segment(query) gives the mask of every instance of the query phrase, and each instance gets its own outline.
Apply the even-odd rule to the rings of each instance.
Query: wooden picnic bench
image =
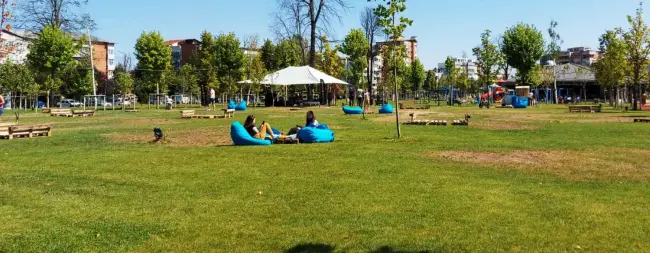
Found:
[[[592,113],[601,112],[602,108],[602,104],[601,104],[597,106],[589,105],[579,105],[569,106],[569,112],[572,113],[585,113],[583,112]]]
[[[650,119],[646,118],[635,118],[634,121],[636,123],[650,123]]]
[[[421,125],[440,126],[447,126],[447,124],[448,124],[446,120],[416,120],[417,114],[415,113],[408,114],[411,118],[410,122],[406,122],[403,124],[408,125]]]
[[[93,116],[95,115],[95,111],[93,110],[72,110],[72,116],[75,117],[80,116],[84,117],[89,116]]]
[[[400,103],[399,104],[399,108],[402,109],[426,109],[424,110],[432,108],[431,107],[431,105],[425,104],[419,104],[414,101],[410,100],[412,101],[404,101]]]
[[[226,118],[232,118],[234,117],[235,109],[221,109],[223,112],[224,113],[223,117]]]
[[[320,102],[316,101],[311,101],[307,102],[303,102],[303,105],[308,106],[319,106],[320,104]]]
[[[53,108],[55,109],[50,109],[50,115],[53,116],[57,116],[72,117],[72,110],[70,109],[59,109]]]
[[[14,122],[0,122],[0,136],[8,136],[9,134],[9,129],[11,126],[15,126],[18,125]]]
[[[233,117],[234,115],[234,109],[223,109],[224,113],[224,115],[207,115],[197,114],[196,115],[195,110],[182,110],[180,111],[181,115],[181,118],[186,119],[211,119],[224,118]]]
[[[0,136],[4,137],[10,140],[17,138],[30,138],[40,136],[51,136],[51,125],[41,125],[23,126],[19,126],[16,125],[12,126],[8,126],[7,132],[2,132],[0,129]]]
[[[49,108],[41,108],[41,113],[51,113],[51,109]]]

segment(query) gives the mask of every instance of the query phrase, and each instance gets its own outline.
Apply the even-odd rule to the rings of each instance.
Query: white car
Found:
[[[82,105],[81,103],[75,100],[71,99],[64,99],[57,103],[57,106],[62,107],[78,107]]]
[[[130,106],[132,104],[131,101],[127,100],[123,101],[121,99],[117,101],[116,104],[118,106],[123,106],[121,105]]]

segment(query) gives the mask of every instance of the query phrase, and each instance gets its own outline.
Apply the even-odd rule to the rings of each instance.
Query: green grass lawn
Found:
[[[543,106],[523,110],[503,109],[480,110],[473,107],[437,107],[421,112],[417,119],[460,119],[466,113],[473,114],[469,127],[402,126],[403,139],[396,139],[394,116],[370,115],[365,120],[358,116],[344,116],[339,108],[315,108],[318,120],[335,130],[336,142],[329,144],[276,145],[269,147],[235,147],[230,145],[229,126],[232,120],[181,120],[178,111],[146,110],[136,113],[107,111],[88,118],[66,118],[23,112],[19,124],[52,123],[55,127],[52,137],[0,141],[0,252],[114,252],[118,251],[165,252],[352,252],[559,252],[571,251],[604,252],[650,252],[650,166],[647,160],[650,154],[650,124],[632,123],[633,117],[650,116],[647,112],[623,112],[609,108],[600,114],[569,114],[565,106]],[[291,112],[287,108],[250,109],[247,113],[236,113],[235,120],[243,121],[248,113],[284,131],[297,124],[303,124],[305,111]],[[152,128],[160,126],[167,136],[165,144],[152,144]],[[4,120],[12,120],[11,112],[6,110]]]

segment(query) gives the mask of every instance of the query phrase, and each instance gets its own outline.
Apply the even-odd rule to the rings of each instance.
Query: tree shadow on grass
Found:
[[[330,245],[325,244],[313,243],[303,243],[305,244],[300,244],[293,247],[284,251],[286,253],[330,253],[334,251],[335,247]]]

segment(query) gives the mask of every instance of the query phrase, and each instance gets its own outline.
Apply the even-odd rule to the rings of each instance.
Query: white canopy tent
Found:
[[[293,85],[318,84],[322,79],[324,84],[339,84],[348,85],[349,83],[333,77],[311,67],[307,66],[303,66],[301,67],[290,67],[283,69],[271,74],[267,75],[261,83],[263,84],[276,85],[280,85],[284,86]]]
[[[287,86],[292,85],[297,85],[320,84],[321,82],[325,84],[336,84],[349,85],[349,83],[333,77],[309,66],[294,67],[292,66],[273,73],[266,76],[261,83],[262,84],[285,86],[285,106],[288,95]]]

